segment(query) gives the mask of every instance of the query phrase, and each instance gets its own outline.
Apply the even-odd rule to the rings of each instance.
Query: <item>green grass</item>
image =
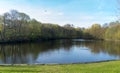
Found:
[[[9,66],[10,65],[3,66],[5,65],[1,66],[0,67],[0,73],[11,73],[9,72],[14,73],[119,73],[120,71],[120,61],[111,61],[109,62],[94,63],[86,64],[76,64],[60,65],[19,65]]]

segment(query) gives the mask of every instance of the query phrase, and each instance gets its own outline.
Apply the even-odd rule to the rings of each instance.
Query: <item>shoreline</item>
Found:
[[[0,41],[0,44],[15,44],[28,43],[37,43],[46,41],[50,41],[63,40],[71,40],[78,39],[78,40],[82,38],[58,38],[56,39],[42,39],[30,40],[17,40],[5,41]],[[82,39],[85,41],[111,41],[109,40],[102,40],[90,39]],[[114,39],[113,41],[115,41]]]
[[[112,62],[119,61],[120,61],[120,60],[104,60],[106,61],[101,61],[89,62],[79,63],[81,62],[75,63],[67,63],[63,64],[55,63],[51,63],[41,64],[43,63],[39,64],[0,64],[0,66],[32,66],[41,65],[39,66],[46,65],[70,65],[83,64],[90,64],[99,63],[97,64],[101,63],[110,62],[114,61]]]

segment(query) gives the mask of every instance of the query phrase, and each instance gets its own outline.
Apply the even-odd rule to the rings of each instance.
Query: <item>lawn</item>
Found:
[[[81,64],[74,64],[58,65],[15,65],[13,66],[9,65],[1,65],[0,68],[0,73],[11,73],[9,72],[14,73],[119,73],[120,71],[120,61],[112,61],[108,62],[103,62],[97,63]]]

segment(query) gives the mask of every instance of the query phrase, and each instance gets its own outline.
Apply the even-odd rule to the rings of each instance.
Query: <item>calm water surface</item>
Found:
[[[77,63],[94,62],[98,61],[113,60],[119,60],[120,58],[120,42],[114,42],[106,41],[108,42],[102,41],[87,41],[76,39],[72,40],[66,40],[48,41],[38,43],[34,43],[18,44],[14,44],[0,45],[0,64],[46,64],[57,63],[61,64],[72,63]]]

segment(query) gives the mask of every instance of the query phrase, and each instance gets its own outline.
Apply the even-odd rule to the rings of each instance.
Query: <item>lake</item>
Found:
[[[21,44],[23,43],[15,44],[1,44],[0,47],[0,64],[60,64],[77,63],[96,62],[98,61],[115,60],[119,60],[120,58],[120,42],[104,41],[97,41],[85,40],[77,39],[73,39],[71,40],[61,40],[47,41],[36,43],[27,43]]]

